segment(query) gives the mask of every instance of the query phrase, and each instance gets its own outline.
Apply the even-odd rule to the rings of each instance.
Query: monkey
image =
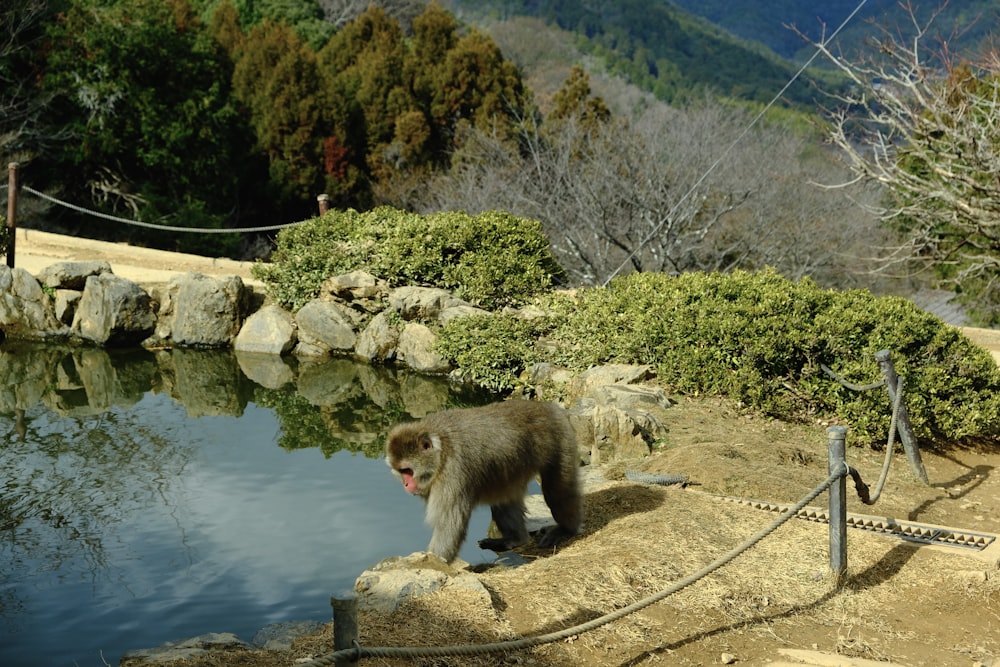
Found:
[[[556,404],[526,400],[510,400],[473,408],[450,409],[429,415],[421,420],[397,425],[389,432],[386,443],[386,462],[408,492],[422,497],[426,505],[426,521],[433,527],[428,551],[451,563],[465,539],[472,510],[477,505],[489,503],[493,520],[503,537],[479,540],[480,548],[501,552],[526,544],[530,539],[525,523],[525,497],[530,479],[539,474],[543,496],[557,524],[539,533],[537,544],[550,548],[564,538],[579,533],[583,512],[578,472],[579,456],[575,432],[563,408]]]

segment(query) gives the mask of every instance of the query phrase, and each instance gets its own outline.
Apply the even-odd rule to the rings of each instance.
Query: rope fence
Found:
[[[220,234],[249,233],[275,231],[303,224],[305,221],[250,227],[213,228],[166,225],[121,217],[86,208],[60,199],[25,185],[19,183],[19,165],[16,161],[8,164],[8,183],[0,186],[0,190],[8,193],[6,222],[8,237],[6,254],[8,267],[15,268],[15,243],[19,193],[24,192],[49,203],[88,216],[123,224],[161,231],[181,233]],[[321,195],[317,198],[321,216],[328,210],[328,195]]]

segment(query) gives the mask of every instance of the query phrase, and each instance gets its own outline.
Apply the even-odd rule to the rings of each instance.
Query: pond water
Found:
[[[232,632],[249,641],[260,627],[281,621],[330,619],[330,597],[350,590],[359,572],[385,558],[424,549],[431,533],[423,521],[423,503],[407,495],[380,459],[385,433],[394,423],[448,407],[481,403],[489,398],[457,392],[444,380],[371,367],[338,358],[305,363],[271,356],[240,355],[227,351],[122,351],[4,344],[0,348],[0,606],[0,666],[115,666],[124,652],[210,632]],[[493,553],[480,551],[471,537],[485,534],[489,509],[479,509],[461,556],[473,563],[492,559]]]

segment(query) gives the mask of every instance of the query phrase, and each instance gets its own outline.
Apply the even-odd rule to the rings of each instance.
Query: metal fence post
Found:
[[[905,405],[901,402],[897,418],[897,430],[902,444],[912,470],[924,484],[930,484],[922,461]],[[894,367],[889,349],[876,352],[875,356],[883,376],[891,405],[895,405],[899,379]]]
[[[352,596],[344,598],[331,597],[331,603],[333,610],[334,636],[334,650],[339,651],[355,647],[358,640],[357,598]],[[337,659],[334,664],[338,667],[358,665],[357,659]]]
[[[319,215],[321,216],[327,213],[329,208],[329,196],[326,194],[321,194],[317,196]]]
[[[18,181],[18,172],[19,164],[16,162],[10,162],[8,168],[9,172],[8,181],[8,197],[7,218],[6,223],[8,235],[8,241],[6,251],[6,263],[9,268],[15,268],[16,225],[18,192],[19,188]]]
[[[838,577],[845,572],[847,567],[846,506],[846,475],[842,474],[829,488],[830,568]],[[842,426],[832,426],[827,429],[828,443],[828,469],[830,474],[846,471],[846,428]]]

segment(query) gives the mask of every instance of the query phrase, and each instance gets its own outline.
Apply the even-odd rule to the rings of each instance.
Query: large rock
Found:
[[[445,289],[414,286],[403,286],[392,291],[388,298],[389,307],[399,313],[404,320],[435,320],[444,309],[461,306],[471,306],[466,302],[454,296]]]
[[[384,560],[361,574],[356,581],[355,586],[359,608],[388,612],[395,610],[406,597],[425,595],[446,588],[471,591],[480,595],[485,603],[492,603],[489,592],[475,575],[445,562],[438,556],[424,552],[418,552],[406,557],[395,557]]]
[[[127,652],[121,660],[127,662],[156,665],[182,664],[190,659],[202,658],[212,651],[222,651],[231,652],[238,649],[249,650],[252,646],[232,633],[209,633],[192,638],[168,642],[158,647]]]
[[[38,273],[38,280],[47,287],[55,289],[66,289],[78,291],[83,290],[87,278],[93,275],[112,273],[112,269],[109,263],[103,260],[92,260],[90,261],[82,261],[60,262],[44,268]]]
[[[73,334],[86,341],[100,345],[121,346],[136,345],[150,336],[155,329],[156,317],[149,294],[133,282],[110,274],[100,274],[88,277],[71,327]]]
[[[448,360],[434,350],[437,337],[427,326],[416,322],[408,322],[400,334],[397,350],[397,360],[417,371],[431,373],[444,373],[449,371],[451,367]]]
[[[399,340],[400,330],[391,317],[384,312],[376,315],[360,333],[357,338],[355,348],[355,355],[370,362],[382,363],[393,359],[396,355],[396,350]]]
[[[614,384],[634,384],[644,382],[655,378],[655,370],[649,365],[608,364],[591,368],[575,377],[569,384],[569,393],[573,396],[580,396],[587,395],[596,387]]]
[[[0,270],[0,333],[14,338],[43,339],[68,335],[68,330],[54,315],[52,301],[42,288],[37,279],[25,270],[1,265]]]
[[[342,352],[353,350],[357,339],[351,319],[335,302],[319,299],[314,299],[306,304],[296,313],[295,318],[298,328],[299,343],[295,351],[296,355],[311,356],[321,356],[333,351]]]
[[[187,273],[171,280],[165,292],[161,296],[155,337],[165,342],[170,341],[175,345],[198,347],[222,347],[231,345],[238,334],[248,307],[249,293],[240,276],[212,277],[196,273]]]
[[[332,277],[323,283],[320,290],[321,294],[328,294],[347,303],[353,308],[369,313],[376,313],[382,310],[385,306],[384,302],[388,292],[385,282],[367,272],[360,270]]]
[[[282,355],[291,351],[297,342],[297,329],[292,315],[277,305],[266,305],[246,319],[233,344],[235,351],[242,352],[261,353]]]

